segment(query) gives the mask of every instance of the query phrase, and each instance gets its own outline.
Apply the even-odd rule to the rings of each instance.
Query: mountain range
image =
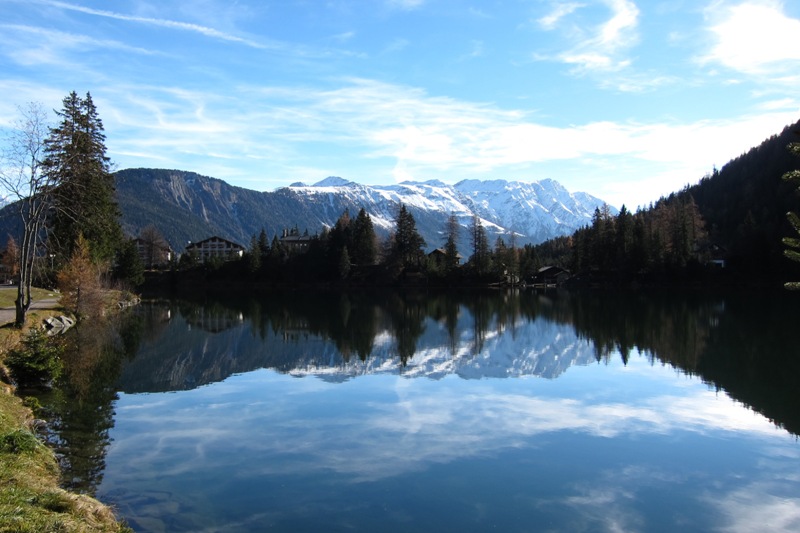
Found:
[[[134,237],[147,225],[154,224],[174,249],[181,253],[188,241],[198,241],[214,235],[248,246],[252,236],[265,229],[270,238],[288,228],[315,235],[325,227],[330,228],[347,209],[353,218],[362,207],[369,214],[379,238],[385,238],[394,229],[394,219],[401,203],[413,216],[428,251],[443,245],[446,219],[454,214],[463,228],[469,227],[474,216],[479,217],[492,243],[501,234],[508,243],[512,232],[517,245],[540,243],[551,238],[571,234],[577,229],[590,223],[595,209],[605,204],[602,200],[585,193],[571,193],[556,181],[549,179],[531,182],[497,180],[489,181],[467,180],[451,185],[438,181],[410,182],[381,186],[363,185],[337,177],[330,177],[312,185],[297,183],[269,192],[260,192],[231,185],[221,180],[188,171],[140,168],[120,170],[115,174],[117,198],[122,214],[123,231]],[[462,254],[468,255],[470,245],[465,228],[458,244]]]

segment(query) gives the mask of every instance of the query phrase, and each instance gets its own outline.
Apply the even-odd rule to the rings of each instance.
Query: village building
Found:
[[[539,269],[531,281],[533,285],[545,286],[556,286],[560,285],[570,278],[571,274],[568,270],[555,266],[546,266]]]
[[[315,238],[309,235],[307,229],[302,235],[296,227],[291,229],[284,229],[280,238],[280,242],[288,252],[302,252],[307,251],[313,238]]]
[[[442,248],[437,248],[432,251],[428,254],[428,258],[438,267],[444,267],[445,263],[446,255],[446,251]],[[456,253],[456,265],[460,265],[463,257],[460,253]]]
[[[224,260],[231,260],[241,258],[245,251],[244,247],[238,244],[216,236],[197,242],[190,242],[186,247],[185,252],[195,256],[199,261],[203,262],[213,258],[220,258]]]

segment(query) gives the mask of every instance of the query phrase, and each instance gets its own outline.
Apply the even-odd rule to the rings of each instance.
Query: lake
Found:
[[[800,531],[800,353],[800,294],[770,293],[491,291],[448,292],[281,292],[188,300],[151,300],[125,314],[112,328],[88,323],[72,334],[73,351],[63,385],[41,399],[52,422],[51,444],[60,452],[67,486],[111,504],[136,532],[503,531]]]

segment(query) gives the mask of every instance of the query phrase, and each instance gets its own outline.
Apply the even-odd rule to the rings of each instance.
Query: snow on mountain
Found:
[[[407,377],[424,377],[432,379],[441,379],[449,375],[457,375],[463,379],[503,378],[533,376],[554,379],[571,367],[596,363],[594,346],[589,340],[580,338],[571,326],[545,320],[521,321],[514,325],[514,335],[506,330],[488,329],[486,337],[479,340],[472,337],[472,329],[461,324],[456,330],[462,332],[461,337],[451,343],[444,325],[430,319],[425,324],[425,333],[418,343],[414,355],[403,366],[401,373]],[[288,373],[295,376],[315,376],[327,381],[340,382],[362,375],[383,374],[397,374],[398,368],[394,337],[389,333],[376,337],[370,357],[364,360],[354,357],[344,362],[332,352],[313,361],[299,361]],[[465,323],[473,318],[465,314],[460,320]]]
[[[187,241],[198,241],[216,235],[244,245],[264,228],[271,236],[293,226],[313,234],[325,227],[331,228],[346,209],[353,218],[362,207],[370,215],[379,238],[386,238],[393,230],[400,204],[404,204],[415,219],[418,231],[425,240],[427,251],[444,245],[447,217],[454,215],[463,229],[457,244],[463,256],[470,256],[470,242],[467,230],[475,216],[479,217],[491,244],[499,235],[509,242],[512,231],[517,245],[536,244],[555,237],[569,235],[581,227],[590,224],[595,209],[603,205],[603,201],[585,193],[571,193],[556,181],[548,179],[532,182],[497,180],[486,181],[465,180],[453,185],[437,180],[398,183],[389,185],[365,185],[332,176],[310,185],[300,182],[269,192],[260,192],[233,186],[221,180],[186,171],[159,169],[126,169],[116,173],[117,198],[123,215],[123,230],[135,236],[147,225],[155,224],[175,249],[180,250]]]
[[[446,217],[455,215],[463,227],[468,227],[476,214],[490,236],[514,234],[518,244],[542,242],[553,237],[571,234],[577,229],[590,223],[595,209],[603,205],[603,201],[585,193],[571,193],[555,180],[548,179],[532,182],[497,180],[486,181],[465,180],[451,186],[438,180],[422,182],[404,182],[392,185],[362,185],[335,177],[331,177],[310,186],[299,184],[290,187],[294,192],[311,197],[328,196],[333,204],[333,197],[345,198],[355,206],[363,207],[371,216],[376,227],[391,231],[398,206],[403,203],[415,217],[419,229],[430,249],[441,245]]]

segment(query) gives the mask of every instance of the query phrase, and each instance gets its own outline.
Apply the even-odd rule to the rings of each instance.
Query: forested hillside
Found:
[[[567,237],[553,239],[536,247],[538,258],[545,264],[554,263],[571,269],[582,278],[592,281],[621,281],[683,278],[704,279],[713,276],[735,282],[780,284],[796,276],[797,265],[784,257],[782,238],[793,234],[786,217],[787,211],[800,211],[800,200],[793,185],[782,180],[783,174],[800,166],[800,161],[787,150],[788,143],[800,141],[800,121],[704,177],[696,184],[658,200],[645,209],[632,213],[623,207],[617,216],[597,209],[592,224]]]
[[[791,169],[800,168],[800,161],[787,150],[788,143],[800,141],[800,120],[724,166],[717,172],[705,177],[687,191],[694,199],[706,224],[710,240],[725,249],[731,266],[751,274],[770,277],[781,276],[797,266],[783,258],[782,237],[792,235],[792,230],[786,218],[787,211],[800,209],[800,198],[795,192],[796,187],[782,181],[781,176]]]

